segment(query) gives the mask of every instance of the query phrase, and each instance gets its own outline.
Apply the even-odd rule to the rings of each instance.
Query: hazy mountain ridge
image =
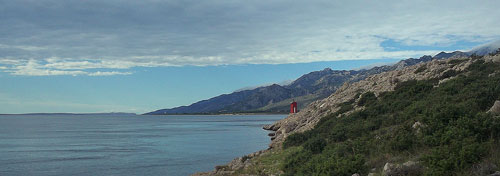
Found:
[[[31,115],[35,116],[46,115],[51,115],[49,116],[56,115],[89,115],[106,116],[123,116],[138,115],[135,113],[117,112],[111,112],[109,113],[32,113],[14,114],[0,114],[1,115],[20,115],[27,116]]]
[[[268,86],[221,95],[194,103],[188,106],[184,106],[168,109],[163,109],[147,113],[149,115],[174,114],[205,114],[222,113],[255,112],[284,113],[288,112],[288,105],[293,99],[299,103],[299,109],[306,106],[313,101],[324,98],[333,93],[346,82],[356,82],[364,79],[368,76],[388,71],[397,70],[423,62],[427,62],[436,59],[444,59],[454,57],[468,56],[469,54],[464,52],[457,51],[450,53],[442,52],[435,56],[423,56],[419,58],[411,58],[400,61],[393,65],[387,65],[375,67],[369,69],[355,70],[333,70],[329,68],[325,68],[324,70],[311,72],[300,77],[288,85],[281,85],[275,84]]]

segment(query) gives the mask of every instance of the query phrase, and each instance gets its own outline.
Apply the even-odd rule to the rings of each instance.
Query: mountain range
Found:
[[[327,97],[333,93],[346,82],[356,82],[362,80],[371,75],[389,71],[398,70],[420,63],[438,59],[442,59],[466,57],[474,54],[479,55],[483,55],[497,51],[500,46],[500,41],[492,43],[475,48],[468,52],[457,51],[451,52],[442,52],[432,56],[426,55],[419,58],[411,58],[399,61],[395,64],[375,67],[369,69],[355,70],[333,70],[329,68],[319,71],[315,71],[304,75],[287,85],[282,85],[274,84],[249,90],[244,90],[218,96],[191,104],[192,105],[159,110],[147,113],[146,115],[185,114],[213,114],[236,113],[287,113],[290,102],[295,101],[299,104],[299,110],[314,101],[322,99]]]

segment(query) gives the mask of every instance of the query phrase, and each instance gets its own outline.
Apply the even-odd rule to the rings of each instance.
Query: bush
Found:
[[[453,65],[457,65],[466,61],[468,60],[462,59],[453,59],[448,62],[448,63]]]
[[[481,160],[482,157],[484,157],[487,151],[484,146],[474,141],[474,139],[467,139],[462,141],[453,141],[451,144],[437,147],[431,150],[431,153],[423,156],[422,160],[428,168],[427,171],[427,175],[451,175],[452,172],[460,172]]]
[[[317,154],[322,152],[324,148],[327,144],[325,140],[321,138],[317,137],[310,139],[304,143],[304,149],[307,150],[311,151],[313,154]]]
[[[413,133],[409,128],[410,127],[404,127],[395,131],[394,134],[395,136],[390,139],[389,140],[389,146],[390,146],[392,150],[399,151],[403,151],[411,149],[413,147],[414,141],[416,138],[416,137]]]
[[[427,69],[426,65],[423,65],[421,66],[414,71],[415,74],[425,71]]]
[[[452,77],[457,75],[459,73],[454,70],[449,70],[445,72],[444,72],[441,77],[443,79]]]
[[[362,94],[360,99],[359,100],[357,105],[360,106],[362,106],[375,102],[377,99],[376,95],[372,92],[367,92],[363,94]]]
[[[301,170],[304,164],[308,162],[312,157],[312,153],[306,150],[300,150],[287,157],[285,161],[285,162],[282,167],[282,170],[285,171],[286,176],[287,175],[294,175],[299,171],[297,170]]]
[[[303,133],[295,133],[287,137],[283,144],[283,146],[285,149],[293,146],[298,146],[302,144],[308,140],[311,136],[311,132],[307,132]]]

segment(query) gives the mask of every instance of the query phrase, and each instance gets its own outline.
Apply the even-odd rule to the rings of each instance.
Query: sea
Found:
[[[125,115],[116,116],[112,115],[0,115],[0,176],[32,175],[43,176],[76,175],[108,176],[113,175],[125,176],[129,175],[154,176],[158,175],[175,176],[184,176],[199,172],[213,170],[215,166],[226,164],[235,158],[267,148],[270,142],[267,131],[262,129],[263,125],[272,123],[287,116],[284,115],[211,115],[203,116],[191,115],[169,116]]]

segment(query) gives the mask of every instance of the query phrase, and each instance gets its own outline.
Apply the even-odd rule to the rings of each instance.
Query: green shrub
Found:
[[[304,150],[300,150],[296,152],[287,157],[284,164],[283,163],[282,170],[285,171],[286,176],[287,175],[295,175],[299,169],[300,170],[301,170],[304,164],[312,158],[312,154],[310,151]]]
[[[319,137],[314,137],[316,138],[310,139],[304,143],[304,149],[307,150],[311,151],[313,154],[317,154],[322,152],[324,148],[327,144],[325,140]]]
[[[415,74],[425,71],[427,69],[426,65],[423,65],[421,66],[414,71]]]
[[[287,137],[283,144],[283,146],[285,149],[293,146],[298,146],[309,140],[310,137],[312,136],[310,131],[302,133],[295,133]]]
[[[389,140],[389,146],[390,146],[392,150],[399,151],[403,151],[408,150],[412,148],[415,142],[413,141],[417,138],[416,137],[410,129],[405,127],[402,127],[394,132],[394,136],[390,139]]]
[[[444,72],[441,77],[443,79],[452,77],[457,75],[459,73],[454,70],[449,70],[445,72]]]
[[[377,99],[376,95],[372,92],[367,92],[363,94],[362,94],[360,99],[359,100],[357,105],[360,106],[362,106],[375,102]]]
[[[430,154],[427,154],[421,159],[428,168],[425,175],[452,175],[453,172],[460,172],[481,160],[482,156],[483,158],[487,152],[486,148],[482,145],[474,141],[474,139],[465,139],[462,141],[454,141],[448,145],[440,146],[432,149]]]
[[[462,59],[453,59],[448,62],[448,63],[453,65],[457,65],[466,61],[468,60]]]

